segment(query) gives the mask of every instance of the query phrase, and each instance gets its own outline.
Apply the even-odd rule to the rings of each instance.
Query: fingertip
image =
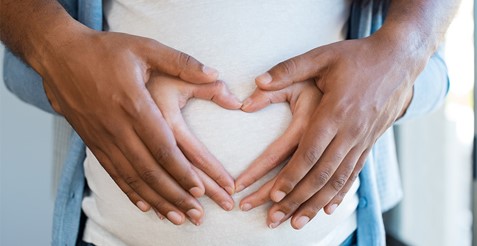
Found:
[[[261,75],[256,78],[256,84],[260,86],[265,86],[269,85],[272,81],[273,79],[269,72],[267,72]]]
[[[217,80],[217,79],[219,75],[218,69],[217,71],[216,69],[203,65],[202,68],[202,72],[210,78],[210,79]]]
[[[324,210],[326,214],[330,215],[334,213],[334,212],[338,206],[339,205],[335,203],[333,204],[329,205],[331,204],[329,204],[326,206]]]
[[[310,220],[310,217],[306,216],[300,216],[300,217],[296,219],[291,221],[292,227],[297,230],[301,230]]]
[[[136,204],[136,205],[142,212],[146,212],[150,210],[151,206],[147,203],[143,201],[138,201]]]
[[[184,223],[185,219],[185,217],[181,214],[175,211],[171,211],[167,213],[166,216],[169,221],[176,225],[180,225]]]
[[[250,108],[253,103],[253,100],[251,98],[247,98],[247,99],[243,101],[241,108],[242,111],[247,112],[251,112],[251,109]]]
[[[194,187],[190,189],[189,188],[189,193],[193,195],[196,198],[202,197],[205,193],[205,189],[198,187]]]
[[[271,200],[277,203],[281,201],[286,195],[286,193],[282,191],[278,190],[278,191],[271,192],[270,197]]]
[[[235,187],[233,186],[228,186],[224,188],[226,192],[230,195],[233,195],[236,191]]]
[[[235,205],[231,197],[229,202],[229,200],[225,200],[221,202],[220,201],[220,205],[225,211],[229,211],[233,210],[233,209]]]
[[[235,187],[235,192],[238,193],[244,190],[245,189],[245,185],[241,184],[236,184]]]
[[[252,204],[245,202],[244,203],[240,205],[240,210],[245,212],[251,210],[253,208]]]

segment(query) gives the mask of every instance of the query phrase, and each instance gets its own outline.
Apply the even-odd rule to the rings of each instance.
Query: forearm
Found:
[[[2,0],[0,3],[0,39],[11,51],[22,58],[36,70],[41,74],[41,70],[45,69],[45,60],[52,51],[74,39],[79,30],[85,29],[82,25],[72,18],[58,2],[54,0],[25,0],[21,1],[13,0]]]
[[[444,37],[446,31],[459,6],[460,0],[392,0],[384,23],[382,27],[376,34],[394,43],[396,49],[405,54],[417,57],[422,57],[426,62],[437,49]]]

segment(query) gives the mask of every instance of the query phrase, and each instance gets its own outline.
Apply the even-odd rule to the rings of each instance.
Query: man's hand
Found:
[[[216,71],[206,67],[191,57],[150,39],[119,33],[101,33],[87,30],[78,39],[65,44],[53,52],[49,52],[43,63],[42,75],[47,93],[55,109],[65,116],[116,183],[141,210],[146,211],[151,206],[176,224],[183,224],[186,215],[194,224],[199,224],[204,213],[202,208],[195,198],[204,195],[204,185],[200,177],[190,164],[189,159],[231,194],[233,190],[233,180],[214,158],[202,147],[193,147],[193,136],[182,129],[173,132],[164,117],[170,117],[155,104],[162,102],[162,97],[170,101],[170,95],[156,94],[154,100],[145,85],[154,76],[168,76],[193,83],[214,85],[218,75]],[[173,133],[179,134],[177,143]],[[173,122],[172,129],[180,126]],[[241,107],[239,103],[229,106]],[[187,154],[187,159],[182,150]]]
[[[230,195],[234,191],[229,189],[228,193],[220,186],[229,185],[231,177],[220,163],[192,133],[187,126],[181,113],[181,109],[185,106],[188,100],[192,98],[197,98],[206,100],[210,100],[223,107],[230,110],[239,109],[243,104],[229,92],[224,82],[220,81],[199,85],[189,83],[174,77],[159,75],[153,75],[147,84],[147,87],[173,133],[178,145],[188,158],[194,164],[194,168],[199,175],[205,187],[205,193],[220,206],[226,210],[232,210],[234,202]],[[166,214],[170,211],[178,211],[169,205],[160,211],[155,210],[161,214]]]
[[[385,41],[375,37],[359,40],[344,41],[318,48],[279,64],[257,79],[257,85],[264,90],[279,90],[303,81],[312,79],[315,85],[323,94],[321,101],[313,111],[311,118],[297,149],[288,163],[280,172],[273,183],[263,186],[269,189],[270,199],[276,202],[269,211],[267,222],[272,229],[292,216],[291,225],[299,230],[318,213],[317,212],[328,204],[325,210],[329,214],[333,212],[357,177],[372,146],[385,130],[390,127],[397,118],[404,113],[412,97],[413,83],[419,72],[422,65],[407,57],[386,49]],[[410,70],[410,64],[420,65]],[[275,153],[286,153],[279,150]]]

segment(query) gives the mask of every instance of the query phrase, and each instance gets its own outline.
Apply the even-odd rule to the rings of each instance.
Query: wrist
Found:
[[[46,27],[44,31],[40,31],[36,33],[32,32],[29,38],[32,40],[30,52],[26,53],[25,56],[26,61],[42,76],[46,75],[51,67],[51,63],[56,63],[66,55],[68,54],[67,47],[73,43],[82,40],[95,31],[88,28],[75,20],[69,16],[62,18],[56,18],[50,22],[50,24]]]

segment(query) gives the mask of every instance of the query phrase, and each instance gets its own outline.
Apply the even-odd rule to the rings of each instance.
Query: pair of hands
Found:
[[[223,82],[217,81],[218,72],[203,65],[192,57],[149,39],[124,34],[87,31],[81,37],[63,46],[45,60],[46,68],[42,74],[46,92],[55,110],[65,116],[113,179],[134,204],[144,211],[154,209],[160,217],[164,216],[174,224],[182,224],[187,219],[199,225],[205,213],[196,198],[205,194],[226,210],[233,209],[233,201],[230,195],[246,188],[290,156],[290,161],[274,179],[240,202],[241,210],[249,210],[270,200],[275,202],[269,211],[267,222],[272,229],[289,218],[294,228],[300,229],[324,207],[327,213],[331,213],[341,201],[362,168],[367,154],[376,140],[404,111],[412,96],[412,84],[417,74],[405,71],[399,56],[387,50],[380,43],[378,36],[360,40],[344,41],[315,49],[279,64],[267,73],[257,78],[257,90],[242,104],[226,88]],[[225,108],[254,112],[272,103],[289,101],[294,118],[287,130],[235,181],[221,165],[191,133],[182,118],[180,110],[191,97],[211,100]]]

